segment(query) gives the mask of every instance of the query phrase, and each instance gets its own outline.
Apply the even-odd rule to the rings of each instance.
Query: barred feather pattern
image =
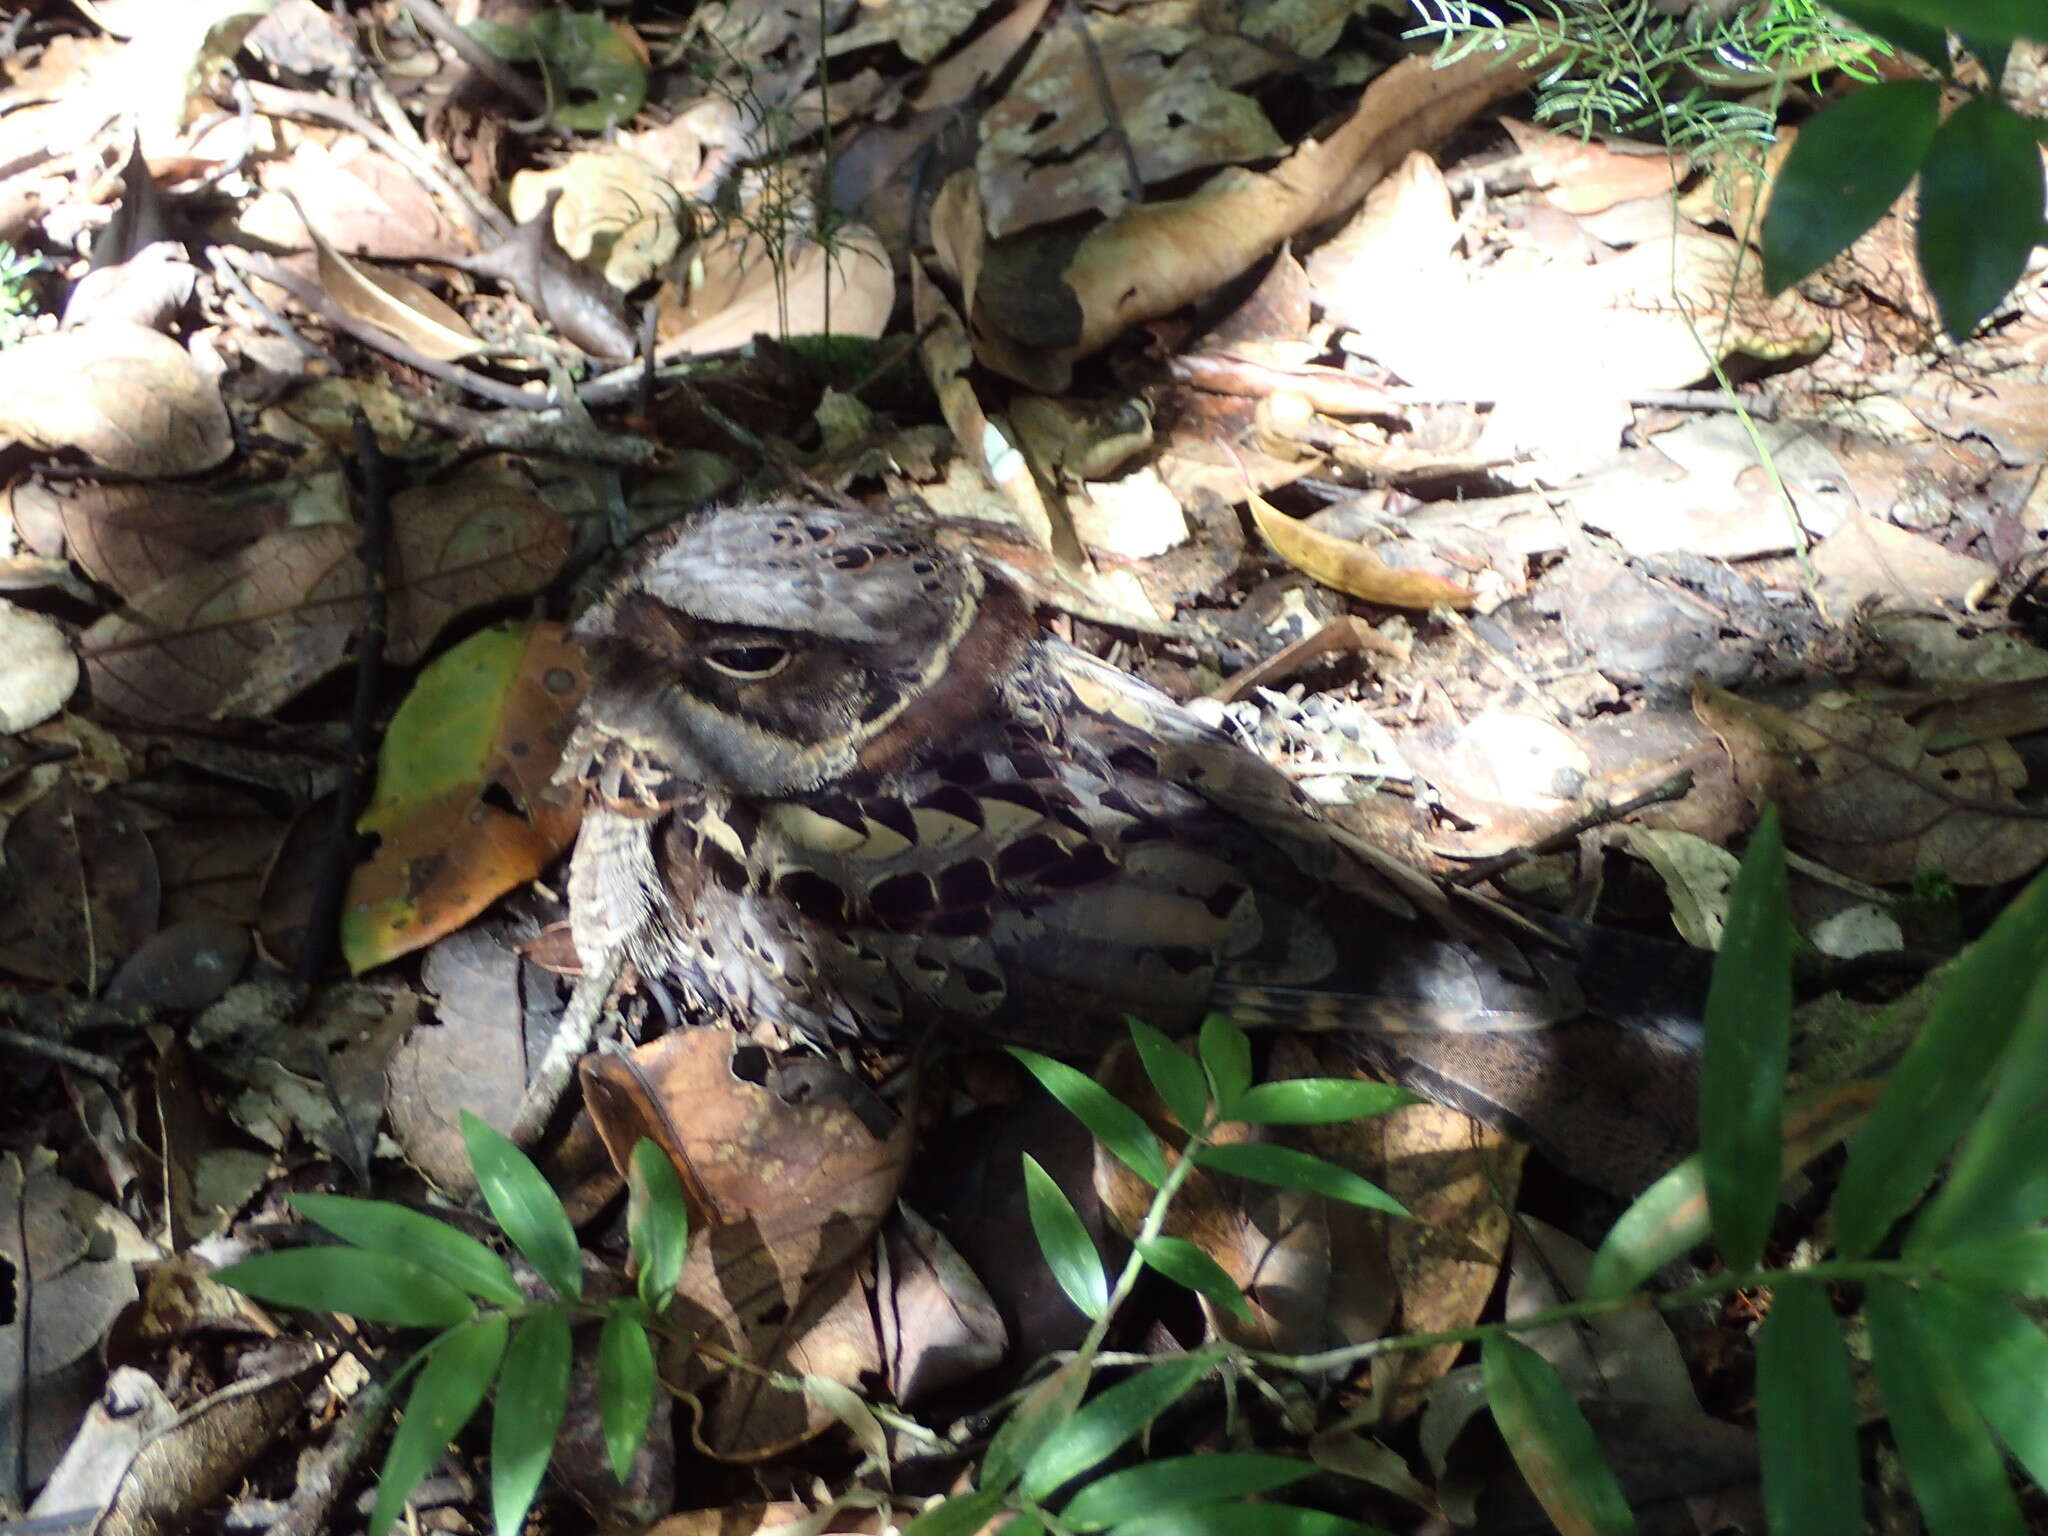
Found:
[[[1512,923],[1324,822],[1277,770],[1139,680],[1041,632],[1020,595],[905,518],[772,503],[719,509],[659,537],[576,629],[593,657],[593,689],[567,762],[588,803],[569,881],[572,933],[587,970],[618,955],[694,1009],[793,1037],[895,1039],[940,1024],[1061,1050],[1097,1047],[1131,1014],[1172,1030],[1219,1006],[1242,1020],[1377,1031],[1522,1029],[1553,1021],[1576,1006],[1567,979],[1532,959]]]

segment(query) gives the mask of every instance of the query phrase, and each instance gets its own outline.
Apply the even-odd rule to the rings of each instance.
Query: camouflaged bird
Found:
[[[1385,1031],[1525,1029],[1573,1011],[1568,981],[1533,969],[1492,910],[1453,895],[1317,816],[1278,771],[1137,679],[1041,632],[1025,599],[978,563],[901,518],[770,503],[716,510],[658,536],[574,630],[592,656],[592,688],[566,767],[583,781],[587,809],[569,880],[572,934],[587,972],[618,958],[692,1008],[793,1037],[903,1039],[934,1023],[1054,1048],[1099,1048],[1130,1014],[1173,1030],[1218,1007],[1245,1021],[1298,1022]]]

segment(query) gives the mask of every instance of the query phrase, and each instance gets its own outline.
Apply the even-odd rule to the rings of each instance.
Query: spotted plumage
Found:
[[[899,1038],[936,1023],[1060,1047],[1102,1042],[1126,1013],[1178,1028],[1218,1005],[1241,1017],[1382,1029],[1506,1029],[1549,1021],[1570,1008],[1556,977],[1537,975],[1497,921],[1317,817],[1278,772],[1140,681],[1041,632],[1023,598],[973,562],[902,519],[773,504],[717,510],[661,536],[576,627],[593,658],[593,689],[569,760],[588,797],[569,888],[574,939],[587,969],[617,956],[694,1007],[789,1036]]]

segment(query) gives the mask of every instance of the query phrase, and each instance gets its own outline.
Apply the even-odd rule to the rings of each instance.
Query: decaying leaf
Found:
[[[340,664],[363,613],[363,576],[356,549],[361,533],[351,525],[285,528],[227,556],[189,567],[135,595],[129,607],[99,620],[82,636],[81,649],[98,701],[145,720],[266,713]],[[465,609],[545,585],[566,555],[570,536],[565,521],[535,498],[486,482],[415,488],[393,498],[388,655],[400,664],[418,659],[448,620]]]
[[[956,278],[978,269],[969,302],[977,355],[984,364],[1052,394],[1064,391],[1074,361],[1092,354],[1132,325],[1161,316],[1216,290],[1290,236],[1346,210],[1399,161],[1526,83],[1528,66],[1503,55],[1475,54],[1441,70],[1427,57],[1408,58],[1370,84],[1353,114],[1326,139],[1306,141],[1267,173],[1228,166],[1188,197],[1133,206],[1075,239],[1028,231],[983,246],[979,223],[972,229],[972,249],[954,243],[950,264]]]
[[[652,1137],[676,1164],[692,1207],[692,1242],[672,1314],[678,1325],[770,1369],[821,1376],[850,1385],[882,1365],[878,1342],[856,1267],[901,1184],[913,1130],[838,1069],[812,1059],[782,1062],[724,1030],[705,1028],[672,1033],[631,1053],[588,1056],[579,1069],[587,1103],[616,1165],[623,1168],[640,1137]],[[774,1390],[749,1373],[727,1375],[697,1432],[707,1451],[726,1460],[756,1461],[802,1442],[838,1421],[812,1399]],[[711,1384],[700,1356],[674,1350],[662,1362],[671,1384],[700,1394]]]
[[[565,339],[594,356],[615,360],[632,356],[636,344],[618,291],[564,250],[555,237],[550,201],[492,250],[460,263],[466,271],[504,281]]]
[[[498,896],[535,877],[569,845],[581,816],[577,803],[550,784],[586,681],[581,653],[554,623],[527,630],[493,629],[478,633],[425,669],[384,736],[376,797],[359,824],[382,839],[376,854],[352,876],[342,930],[343,953],[357,973],[424,945],[466,922]],[[517,814],[491,802],[492,791],[512,800]]]
[[[232,500],[203,492],[170,487],[77,481],[53,483],[44,489],[61,519],[67,552],[91,576],[127,600],[190,566],[225,556],[254,540],[283,528],[291,519],[283,497],[245,497]]]
[[[465,1109],[501,1130],[512,1126],[528,1083],[528,996],[522,996],[519,941],[528,931],[514,919],[487,918],[451,933],[429,948],[421,962],[421,984],[432,1000],[433,1020],[417,1025],[393,1054],[386,1073],[386,1095],[391,1131],[409,1161],[445,1193],[466,1195],[476,1187],[462,1126]]]
[[[1364,1171],[1414,1213],[1413,1222],[1378,1220],[1384,1235],[1386,1259],[1399,1299],[1399,1330],[1429,1332],[1467,1327],[1478,1319],[1496,1285],[1507,1246],[1527,1148],[1498,1131],[1442,1105],[1421,1102],[1354,1125],[1317,1128],[1311,1140],[1317,1153],[1336,1157],[1348,1143],[1354,1156],[1362,1155]],[[1376,1386],[1390,1394],[1386,1417],[1395,1422],[1420,1405],[1421,1394],[1457,1359],[1458,1345],[1400,1355]]]
[[[1272,69],[1274,56],[1242,36],[1146,23],[1139,18],[1095,12],[1048,30],[1020,75],[983,113],[977,167],[991,235],[995,237],[1090,210],[1112,216],[1143,195],[1145,187],[1203,168],[1275,155],[1285,146],[1255,100],[1233,88]],[[1088,83],[1098,78],[1096,60],[1113,100],[1107,105]]]
[[[6,1430],[9,1455],[0,1471],[0,1490],[18,1510],[26,1500],[22,1474],[31,1486],[45,1481],[57,1463],[70,1429],[98,1394],[105,1375],[99,1352],[116,1317],[138,1295],[133,1265],[144,1245],[131,1226],[132,1245],[119,1241],[125,1218],[56,1173],[56,1155],[48,1150],[0,1155],[0,1259],[10,1274],[14,1300],[0,1329],[0,1364],[7,1374],[0,1388],[0,1429]]]
[[[234,449],[234,437],[216,380],[203,373],[183,347],[169,337],[130,323],[109,322],[27,339],[0,353],[0,431],[42,450],[77,449],[105,469],[133,475],[174,476],[195,473],[223,462]]]
[[[1754,804],[1779,806],[1788,843],[1850,877],[1878,884],[1910,881],[1919,871],[1938,871],[1960,885],[1994,884],[2023,878],[2048,860],[2048,826],[2020,796],[2029,783],[2025,762],[2009,742],[1993,736],[1965,736],[1915,723],[1880,702],[1840,692],[1822,694],[1792,713],[1738,697],[1702,678],[1694,687],[1694,708],[1730,752],[1738,782]]]
[[[0,967],[40,980],[97,991],[119,963],[155,931],[159,909],[158,873],[153,850],[131,811],[112,793],[91,794],[68,778],[16,816],[6,833],[4,866],[0,876]]]

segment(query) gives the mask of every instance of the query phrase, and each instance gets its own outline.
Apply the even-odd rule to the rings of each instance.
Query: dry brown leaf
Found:
[[[1476,269],[1451,254],[1456,228],[1441,171],[1419,153],[1377,189],[1347,228],[1309,259],[1308,270],[1327,315],[1354,331],[1359,348],[1412,385],[1448,398],[1524,402],[1585,417],[1591,401],[1616,401],[1639,392],[1683,386],[1710,372],[1712,361],[1736,352],[1775,360],[1820,349],[1830,334],[1818,311],[1796,293],[1763,294],[1758,256],[1726,237],[1689,229],[1651,239],[1606,262],[1506,271]]]
[[[1670,193],[1690,171],[1686,158],[1663,147],[1620,141],[1611,144],[1587,140],[1578,134],[1541,129],[1513,117],[1501,119],[1531,169],[1533,180],[1553,205],[1571,214],[1594,214],[1631,199]]]
[[[363,578],[356,551],[361,532],[351,524],[282,529],[237,552],[185,569],[136,595],[128,608],[100,619],[82,637],[81,650],[99,702],[145,720],[265,713],[338,666],[362,617]],[[565,521],[537,499],[488,484],[419,487],[394,497],[389,570],[389,657],[402,665],[419,659],[446,621],[468,608],[541,587],[568,552],[570,533]]]
[[[1944,603],[1960,608],[1972,592],[1997,575],[1997,566],[1943,547],[1930,538],[1901,529],[1889,521],[1864,515],[1848,519],[1811,553],[1814,569],[1830,611],[1841,615],[1872,599],[1890,606],[1912,608]]]
[[[130,811],[112,793],[91,794],[67,778],[15,817],[6,834],[4,868],[0,868],[0,966],[34,979],[96,992],[120,962],[156,930],[159,912],[159,883],[154,851]]]
[[[127,323],[110,322],[28,339],[0,353],[0,434],[9,434],[40,450],[77,449],[102,467],[122,473],[158,477],[192,474],[219,464],[234,450],[233,432],[216,381],[202,372],[180,344],[160,333]]]
[[[93,578],[127,599],[190,566],[226,556],[238,548],[287,525],[289,511],[282,501],[249,496],[231,501],[207,493],[157,485],[125,485],[78,481],[53,483],[45,490],[61,519],[68,554]]]
[[[910,60],[928,64],[977,22],[982,13],[990,7],[989,0],[867,0],[859,9],[859,20],[833,37],[832,50],[836,53],[893,42]]]
[[[778,337],[827,333],[872,339],[882,335],[895,301],[895,283],[889,255],[871,230],[847,224],[836,231],[830,249],[806,242],[783,254],[779,283],[777,262],[756,238],[732,231],[711,243],[703,253],[704,279],[677,308],[671,289],[663,289],[660,356],[670,357],[710,353],[741,346],[760,333]]]
[[[562,193],[553,210],[553,233],[561,249],[578,262],[600,253],[606,281],[623,293],[650,279],[674,258],[691,223],[680,193],[650,162],[627,150],[609,147],[577,153],[561,166],[547,171],[523,171],[513,176],[508,193],[512,214],[522,225],[540,214],[557,188]]]
[[[260,245],[295,249],[308,243],[308,222],[335,248],[370,259],[416,259],[471,250],[473,243],[443,217],[432,195],[414,174],[354,136],[344,136],[330,144],[301,139],[287,161],[258,160],[255,170],[266,191],[241,209],[235,227]]]
[[[822,1062],[776,1062],[727,1030],[704,1028],[673,1033],[630,1053],[588,1056],[579,1068],[587,1103],[616,1165],[623,1169],[640,1137],[655,1139],[677,1167],[693,1212],[691,1247],[672,1313],[679,1326],[769,1369],[822,1375],[850,1386],[881,1365],[880,1346],[856,1268],[901,1185],[912,1138],[909,1122],[899,1121],[879,1136],[860,1113],[865,1090]],[[731,1373],[697,1431],[707,1453],[737,1461],[763,1460],[839,1422],[812,1399],[773,1389],[750,1373]],[[700,1356],[679,1349],[661,1367],[672,1386],[700,1394],[713,1382]]]
[[[972,41],[932,68],[921,85],[909,94],[908,105],[920,113],[963,103],[986,82],[999,76],[1037,29],[1050,0],[1017,0],[999,20],[980,31]]]
[[[78,660],[64,631],[47,616],[0,599],[0,736],[9,736],[42,723],[56,713],[75,688],[79,676]]]
[[[1507,1247],[1526,1147],[1464,1115],[1438,1104],[1410,1105],[1352,1127],[1332,1127],[1314,1133],[1314,1150],[1327,1157],[1355,1137],[1373,1145],[1365,1172],[1408,1208],[1415,1220],[1384,1222],[1387,1257],[1400,1299],[1400,1329],[1405,1332],[1432,1332],[1466,1327],[1476,1322],[1495,1286]],[[1390,1393],[1386,1419],[1396,1422],[1420,1405],[1421,1394],[1456,1360],[1461,1345],[1400,1355],[1380,1389]]]
[[[385,332],[423,355],[436,361],[451,362],[481,353],[486,346],[459,313],[422,285],[403,275],[348,260],[314,235],[321,283],[331,301],[347,316]]]
[[[1950,742],[1901,718],[1883,704],[1840,693],[1820,695],[1794,714],[1744,699],[1701,678],[1694,690],[1694,708],[1733,758],[1737,781],[1754,805],[1778,804],[1789,844],[1854,878],[1877,884],[1903,883],[1922,870],[1938,870],[1960,885],[1997,884],[2027,876],[2048,859],[2048,822],[2036,816],[2037,802],[2019,798],[2030,781],[2025,764],[2009,742],[1992,737]]]
[[[1084,237],[1064,275],[1083,319],[1072,354],[1087,357],[1132,324],[1165,314],[1216,289],[1285,239],[1348,208],[1412,150],[1436,141],[1487,106],[1524,87],[1528,72],[1504,55],[1474,56],[1439,70],[1427,56],[1403,60],[1370,84],[1353,114],[1326,141],[1307,140],[1269,173],[1258,174],[1227,168],[1191,197],[1134,208]]]
[[[1044,35],[1017,79],[982,114],[977,168],[991,235],[999,238],[1029,227],[1090,211],[1115,216],[1150,186],[1202,168],[1277,155],[1285,146],[1254,99],[1232,88],[1271,70],[1274,56],[1242,37],[1159,25],[1097,11],[1081,24],[1058,25]],[[1097,60],[1112,97],[1113,123],[1095,87]]]

